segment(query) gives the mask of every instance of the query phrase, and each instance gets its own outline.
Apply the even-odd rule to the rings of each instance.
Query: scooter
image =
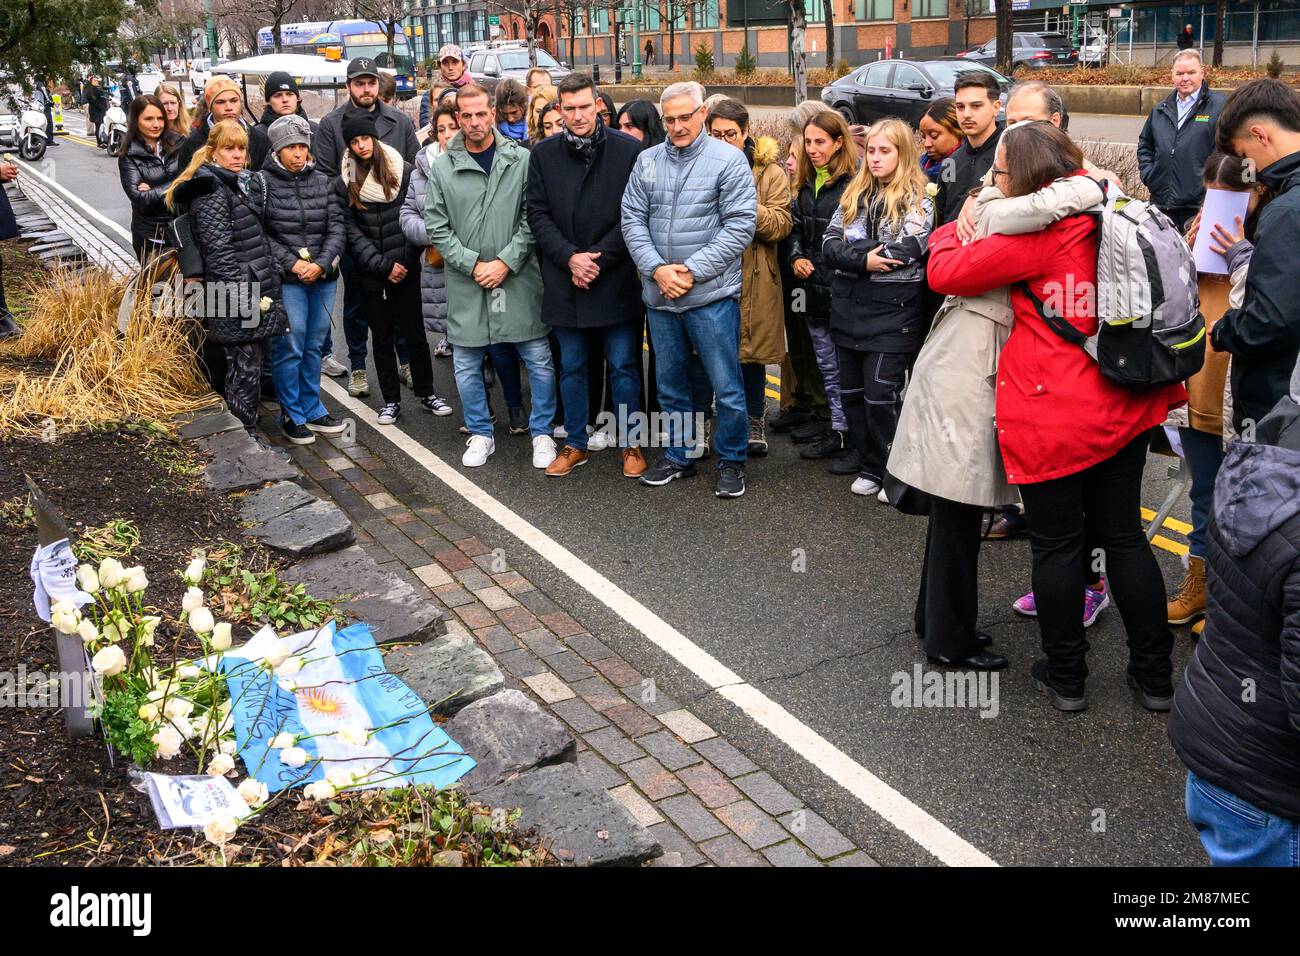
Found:
[[[101,148],[105,148],[109,155],[116,155],[125,137],[127,129],[127,119],[125,111],[119,106],[115,105],[107,110],[98,128],[97,137],[97,143]]]
[[[22,159],[31,162],[39,161],[44,155],[48,146],[46,118],[44,113],[28,105],[23,108],[19,116],[18,127],[18,151]]]

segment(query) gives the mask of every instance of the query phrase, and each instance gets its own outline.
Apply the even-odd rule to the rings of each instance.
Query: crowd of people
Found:
[[[1184,256],[1202,229],[1229,266],[1224,273],[1182,274],[1207,330],[1184,344],[1206,355],[1189,380],[1120,384],[1084,343],[1101,333],[1098,254],[1121,183],[1083,157],[1059,94],[1043,82],[1018,82],[1005,96],[989,72],[963,72],[914,129],[895,117],[856,127],[817,101],[789,112],[789,148],[754,132],[746,106],[685,81],[619,108],[582,73],[553,82],[544,69],[488,91],[471,81],[460,49],[447,45],[416,124],[391,102],[394,90],[368,58],[348,64],[348,101],[313,124],[290,76],[268,76],[262,120],[248,123],[238,87],[215,77],[193,122],[178,95],[136,96],[120,161],[141,260],[178,241],[198,247],[204,282],[261,291],[253,317],[236,307],[206,319],[204,361],[213,385],[252,433],[261,394],[277,395],[283,436],[301,444],[343,428],[320,401],[321,375],[347,376],[350,395],[369,395],[368,356],[378,383],[380,426],[398,422],[406,388],[425,412],[448,417],[454,409],[434,391],[433,358],[450,358],[461,412],[465,467],[483,467],[497,449],[492,390],[501,387],[508,434],[531,437],[533,467],[563,478],[601,449],[619,448],[623,475],[653,487],[694,476],[702,459],[713,457],[715,496],[743,496],[750,463],[780,434],[846,481],[845,490],[928,518],[914,622],[926,656],[938,665],[993,671],[1010,663],[978,628],[978,563],[982,542],[1025,534],[1032,550],[1032,588],[1014,607],[1039,622],[1043,655],[1030,672],[1053,706],[1067,712],[1086,708],[1088,628],[1114,599],[1129,643],[1128,683],[1145,709],[1169,712],[1173,744],[1189,768],[1187,808],[1214,862],[1281,861],[1300,849],[1300,455],[1299,294],[1285,262],[1300,233],[1300,100],[1278,80],[1253,80],[1226,99],[1210,89],[1195,50],[1180,51],[1173,65],[1174,92],[1149,117],[1137,150],[1155,229],[1171,229]],[[1140,515],[1143,467],[1171,421],[1192,475],[1192,534],[1185,578],[1169,599]],[[1249,193],[1246,216],[1232,223],[1200,221],[1206,188]],[[1176,692],[1172,627],[1195,622],[1199,644]],[[337,282],[341,282],[348,365],[334,361],[331,341]],[[780,408],[767,416],[767,367],[781,367]]]

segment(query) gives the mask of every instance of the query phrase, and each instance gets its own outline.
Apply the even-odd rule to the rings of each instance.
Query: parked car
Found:
[[[136,80],[141,94],[152,94],[156,92],[159,86],[163,81],[163,75],[156,65],[146,64],[140,68],[136,75]]]
[[[525,84],[529,67],[528,49],[523,44],[517,47],[479,48],[466,51],[469,61],[468,69],[475,82],[491,92],[501,79],[509,77]],[[555,83],[571,72],[543,49],[538,48],[536,52],[537,66],[547,69]]]
[[[868,124],[887,116],[898,116],[916,127],[934,97],[953,94],[955,80],[959,73],[974,70],[991,73],[996,79],[1002,92],[1003,102],[1011,81],[987,66],[953,58],[923,61],[896,59],[876,61],[858,69],[822,88],[822,101],[838,112],[850,124]]]
[[[1078,52],[1078,61],[1080,65],[1092,67],[1101,67],[1105,65],[1108,59],[1109,51],[1109,40],[1106,31],[1089,26],[1085,28],[1083,42]]]
[[[229,58],[220,57],[217,62],[217,68],[212,68],[210,59],[204,58],[195,59],[189,75],[192,91],[197,95],[201,95],[206,84],[214,75],[226,75],[233,79],[237,79],[236,74],[225,73],[220,69],[221,65],[229,62]]]
[[[1033,69],[1040,68],[1068,68],[1078,64],[1080,54],[1073,47],[1070,40],[1065,34],[1057,32],[1013,33],[1012,70],[1022,66]],[[995,37],[981,46],[957,55],[968,61],[993,66],[997,60],[997,46]]]

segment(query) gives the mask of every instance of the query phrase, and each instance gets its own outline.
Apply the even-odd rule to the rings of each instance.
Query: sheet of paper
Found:
[[[171,775],[147,772],[144,776],[148,794],[160,825],[164,829],[191,827],[201,827],[216,816],[228,813],[241,819],[249,813],[249,807],[227,778],[202,775]]]
[[[1193,251],[1196,268],[1201,272],[1227,275],[1229,270],[1225,258],[1211,248],[1213,227],[1217,222],[1230,234],[1236,230],[1235,220],[1238,216],[1245,220],[1250,193],[1209,188],[1206,192],[1200,223]]]

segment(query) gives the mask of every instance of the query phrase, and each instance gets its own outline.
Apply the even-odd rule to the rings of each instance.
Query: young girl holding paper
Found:
[[[1187,243],[1195,245],[1202,225],[1209,230],[1208,247],[1227,259],[1230,274],[1198,272],[1198,290],[1206,327],[1206,349],[1204,367],[1187,381],[1188,401],[1185,424],[1180,410],[1170,417],[1178,421],[1183,454],[1191,472],[1192,531],[1189,535],[1188,568],[1175,596],[1168,602],[1168,620],[1171,625],[1185,624],[1203,617],[1206,602],[1204,562],[1206,526],[1211,507],[1215,479],[1223,457],[1224,437],[1231,427],[1231,416],[1224,413],[1229,354],[1215,350],[1209,343],[1209,331],[1228,309],[1240,305],[1251,252],[1254,229],[1259,213],[1273,195],[1262,183],[1248,181],[1246,161],[1217,151],[1208,158],[1203,171],[1208,196],[1215,190],[1249,194],[1245,216],[1230,223],[1202,221],[1203,212],[1197,214],[1188,227]],[[1199,635],[1203,622],[1198,620],[1192,632]]]

